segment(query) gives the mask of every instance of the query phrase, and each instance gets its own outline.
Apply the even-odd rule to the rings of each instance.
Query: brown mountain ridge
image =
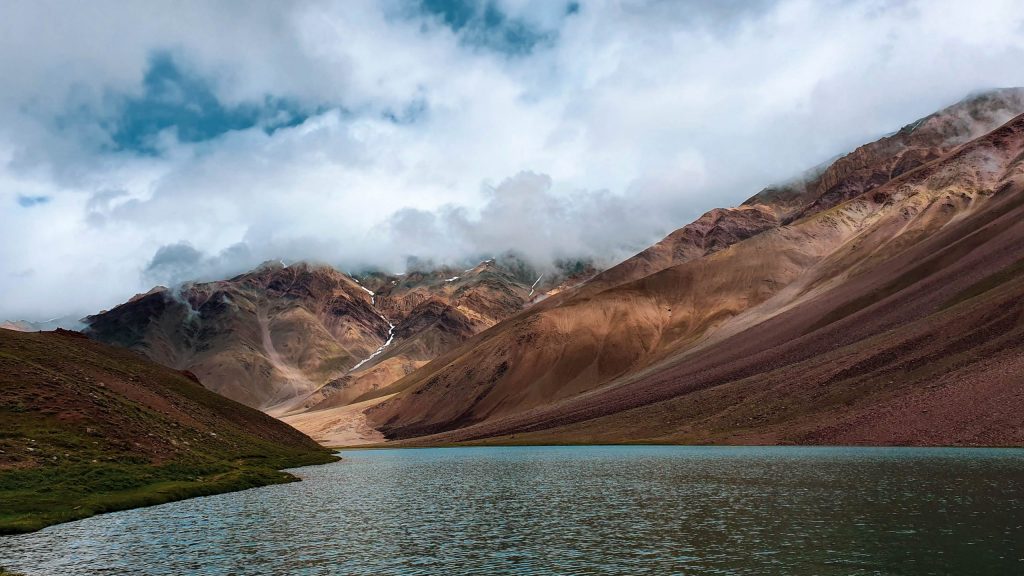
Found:
[[[1020,318],[1014,314],[1022,252],[1018,234],[1024,89],[1003,89],[977,94],[781,185],[766,188],[737,207],[714,209],[633,257],[603,272],[576,262],[544,276],[512,259],[488,260],[466,270],[441,268],[404,274],[368,273],[354,278],[326,266],[269,264],[230,280],[156,290],[88,320],[90,337],[141,351],[162,364],[195,372],[212,389],[277,416],[330,445],[393,441],[424,444],[459,442],[712,442],[716,443],[1021,444],[1017,366]]]
[[[401,274],[369,273],[353,277],[326,265],[299,262],[288,266],[271,261],[252,271],[227,280],[186,284],[174,289],[158,287],[108,311],[87,317],[85,333],[93,339],[138,351],[166,366],[195,373],[212,391],[278,416],[339,407],[399,380],[432,359],[568,283],[576,283],[593,274],[593,268],[581,262],[565,263],[556,271],[540,275],[510,254],[464,270],[442,267]]]
[[[494,442],[626,442],[946,444],[1015,445],[1022,443],[1024,388],[1021,367],[1021,284],[1024,133],[1020,90],[1003,90],[969,99],[840,159],[812,179],[763,192],[737,209],[714,211],[645,252],[572,291],[538,305],[502,323],[391,386],[388,398],[364,409],[371,427],[405,443]]]

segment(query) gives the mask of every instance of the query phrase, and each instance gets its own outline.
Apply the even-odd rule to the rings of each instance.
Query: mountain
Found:
[[[396,320],[393,344],[342,377],[330,383],[327,388],[340,390],[338,394],[324,394],[330,397],[330,405],[343,404],[367,392],[398,379],[475,334],[520,311],[529,301],[530,293],[529,284],[492,260],[488,260],[473,268],[461,271],[444,268],[437,270],[412,272],[398,277],[376,274],[363,279],[376,293],[376,305],[383,315]]]
[[[106,312],[87,317],[86,334],[93,339],[138,351],[166,366],[195,373],[208,388],[235,400],[279,416],[341,407],[406,375],[479,332],[516,313],[535,300],[595,273],[586,263],[566,263],[543,277],[515,257],[507,255],[462,271],[444,267],[398,275],[371,272],[353,277],[325,265],[267,263],[252,271],[224,281],[186,284],[175,289],[158,287]]]
[[[135,353],[91,341],[79,333],[67,331],[25,333],[0,329],[0,422],[0,533],[30,531],[52,524],[86,517],[98,513],[292,480],[296,478],[278,469],[332,461],[336,458],[305,435],[275,419],[205,389],[192,374],[175,371],[152,362]]]
[[[1003,124],[1024,110],[1024,90],[1014,88],[995,90],[977,95],[919,120],[882,139],[865,145],[825,166],[818,167],[790,182],[765,189],[735,208],[716,208],[637,255],[603,272],[588,284],[589,290],[602,289],[631,280],[635,280],[682,262],[708,255],[757,234],[831,207],[872,190],[955,149]]]
[[[373,307],[372,298],[355,280],[328,267],[300,264],[287,267],[277,263],[268,263],[251,272],[224,281],[189,284],[174,290],[158,287],[111,310],[87,318],[86,334],[99,341],[140,351],[153,360],[170,367],[195,373],[211,390],[250,406],[266,410],[280,409],[294,399],[310,393],[364,359],[387,341],[390,323]]]
[[[1024,437],[1024,181],[1024,90],[1012,89],[980,94],[918,121],[789,184],[766,189],[737,208],[714,210],[633,258],[504,321],[363,401],[356,419],[385,438],[413,443],[490,442],[653,442],[1020,445]]]
[[[0,329],[4,329],[25,332],[52,331],[57,329],[78,330],[85,326],[82,321],[77,315],[69,315],[38,322],[23,320],[7,320],[0,322]]]
[[[380,435],[364,425],[361,410],[364,399],[377,397],[394,382],[410,374],[431,360],[457,347],[476,334],[552,295],[556,294],[593,276],[597,272],[589,263],[578,261],[558,262],[554,268],[541,274],[513,255],[506,254],[496,259],[488,259],[471,268],[463,270],[446,268],[410,272],[401,276],[373,274],[360,277],[363,284],[373,289],[376,305],[383,315],[395,319],[393,342],[344,375],[329,382],[281,417],[287,422],[325,443],[333,445],[360,443],[381,440]]]

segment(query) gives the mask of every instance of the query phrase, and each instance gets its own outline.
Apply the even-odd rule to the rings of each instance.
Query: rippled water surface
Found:
[[[632,447],[523,447],[347,451],[341,463],[298,469],[302,482],[104,515],[17,537],[0,538],[0,564],[32,575],[117,574],[147,575],[264,574],[270,575],[497,574],[1024,574],[1024,450]]]

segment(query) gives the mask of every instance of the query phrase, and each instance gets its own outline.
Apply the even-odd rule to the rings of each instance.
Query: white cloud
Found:
[[[486,29],[452,31],[439,17],[417,16],[410,2],[217,3],[7,2],[0,13],[0,219],[0,294],[0,317],[36,318],[97,310],[145,289],[161,274],[146,268],[161,247],[186,243],[201,255],[177,262],[162,278],[181,277],[195,261],[195,276],[216,274],[271,258],[315,258],[345,265],[400,266],[407,254],[449,260],[514,248],[539,261],[564,254],[618,258],[715,206],[735,204],[765,186],[951,103],[974,89],[1024,84],[1024,7],[1016,1],[769,2],[741,3],[586,2],[571,16],[555,1],[502,0],[496,4],[514,21],[535,27],[549,38],[526,53],[507,54],[479,40]],[[293,103],[310,113],[304,124],[267,133],[255,126],[201,142],[180,142],[173,129],[160,133],[158,156],[113,150],[110,130],[127,98],[143,96],[146,71],[156,53],[168,53],[186,73],[205,80],[223,107],[260,104],[269,96]],[[41,196],[51,201],[23,207],[17,198]]]

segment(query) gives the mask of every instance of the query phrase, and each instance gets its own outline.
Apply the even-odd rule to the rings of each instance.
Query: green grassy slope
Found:
[[[27,333],[0,330],[0,534],[31,531],[51,524],[78,519],[100,513],[294,480],[279,469],[334,461],[335,457],[304,435],[275,419],[204,389],[192,376],[160,366],[130,351],[113,348],[69,332]]]

